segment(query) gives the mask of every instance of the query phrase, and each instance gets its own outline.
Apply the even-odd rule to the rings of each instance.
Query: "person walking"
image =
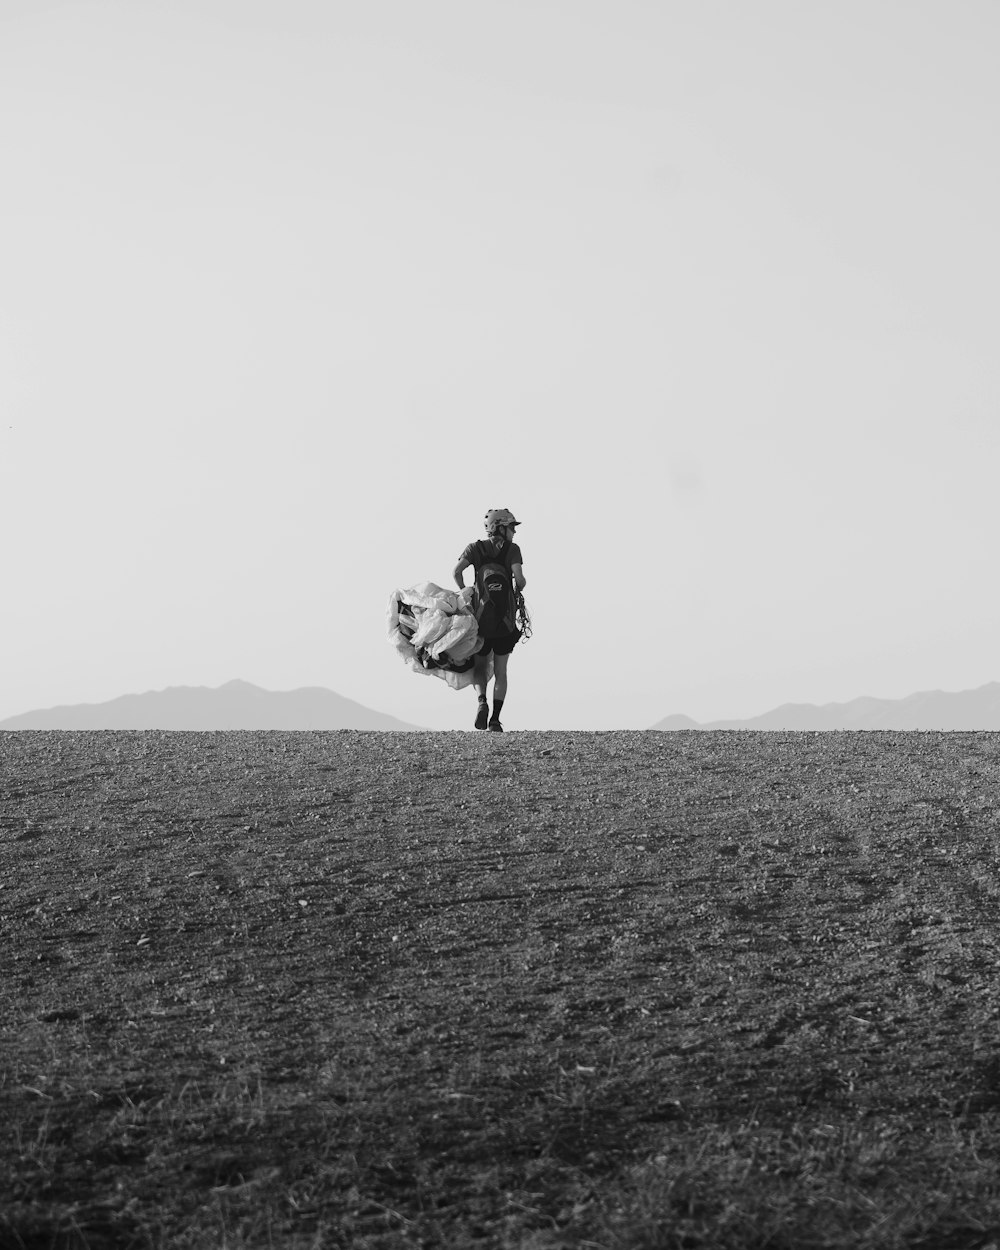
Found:
[[[490,509],[485,516],[486,538],[467,544],[454,568],[454,578],[460,590],[465,589],[464,573],[470,566],[474,570],[481,649],[474,657],[473,683],[478,694],[478,705],[475,723],[476,730],[504,731],[499,717],[508,689],[507,671],[510,654],[523,634],[517,625],[518,599],[526,584],[520,547],[514,540],[516,528],[520,523],[508,509]],[[493,709],[490,716],[487,695],[489,655],[494,663]]]

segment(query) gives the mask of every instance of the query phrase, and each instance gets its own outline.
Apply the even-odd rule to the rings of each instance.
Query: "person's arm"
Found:
[[[463,556],[456,565],[453,571],[453,575],[457,585],[460,590],[465,588],[464,577],[465,570],[472,566],[472,562],[467,559]]]
[[[516,563],[511,565],[511,570],[515,585],[519,593],[522,592],[526,584],[526,579],[523,573],[521,563]]]

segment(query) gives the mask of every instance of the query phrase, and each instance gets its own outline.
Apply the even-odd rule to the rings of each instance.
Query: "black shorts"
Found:
[[[495,637],[483,638],[482,646],[477,655],[487,658],[491,653],[497,655],[509,655],[521,637],[521,633],[518,629],[509,633]]]

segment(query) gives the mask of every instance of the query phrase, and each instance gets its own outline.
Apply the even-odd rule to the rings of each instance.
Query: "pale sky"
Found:
[[[973,687],[1000,678],[996,500],[1000,425],[1000,169],[998,158],[1000,8],[994,0],[332,0],[0,0],[0,521],[4,540],[0,715],[178,685],[217,685],[236,677],[276,690],[316,684],[429,729],[471,725],[475,696],[408,672],[385,640],[385,607],[392,589],[430,580],[448,587],[455,560],[493,506],[516,512],[536,635],[513,653],[504,722],[510,729],[640,729],[679,711],[701,720],[756,715],[784,701],[824,702]]]

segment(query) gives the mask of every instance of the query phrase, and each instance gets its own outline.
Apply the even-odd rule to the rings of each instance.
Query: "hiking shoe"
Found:
[[[486,730],[489,715],[488,706],[485,702],[480,702],[478,708],[475,723],[475,730]]]
[[[488,725],[488,730],[494,732],[503,732],[503,727],[501,723],[498,719],[491,719]]]

